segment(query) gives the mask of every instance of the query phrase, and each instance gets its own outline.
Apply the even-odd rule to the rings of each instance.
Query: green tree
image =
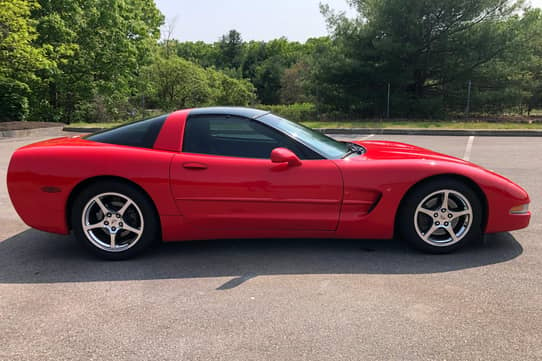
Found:
[[[37,43],[49,49],[56,57],[58,67],[44,77],[46,86],[42,91],[40,99],[40,117],[50,116],[50,120],[98,120],[102,118],[115,118],[123,116],[123,109],[129,107],[128,101],[138,87],[138,78],[142,67],[150,62],[159,36],[159,29],[163,21],[163,17],[156,7],[153,0],[40,0],[42,7],[34,13],[40,31]]]
[[[508,26],[519,29],[519,33],[515,40],[515,44],[505,55],[499,65],[503,68],[503,75],[507,77],[511,77],[516,91],[515,93],[519,95],[515,104],[518,108],[518,112],[525,112],[529,114],[535,108],[542,108],[542,10],[538,9],[528,9],[520,19],[512,19],[512,22],[517,22],[520,24]],[[491,79],[494,79],[495,70],[489,69],[488,73],[493,72]]]
[[[208,67],[217,66],[219,50],[214,44],[209,44],[202,41],[195,42],[176,42],[175,44],[176,54],[181,57],[207,68]]]
[[[152,65],[148,66],[145,71],[148,88],[147,94],[159,107],[165,110],[172,110],[211,105],[231,105],[246,106],[254,101],[254,88],[250,82],[229,77],[225,74],[212,68],[206,69],[196,64],[177,56],[158,57]]]
[[[232,78],[221,72],[211,68],[207,70],[209,86],[212,90],[211,105],[232,106],[247,106],[253,103],[256,99],[254,86],[248,80]]]
[[[258,41],[243,42],[241,34],[232,29],[228,34],[223,35],[219,41],[212,44],[206,44],[202,42],[187,42],[175,44],[177,54],[206,68],[213,66],[218,70],[223,72],[231,78],[242,79],[247,79],[254,85],[259,101],[266,104],[276,104],[280,102],[281,82],[285,71],[299,61],[303,57],[308,56],[308,46],[295,42],[290,42],[285,38],[276,39],[268,42]]]
[[[309,74],[309,65],[305,60],[301,60],[283,72],[281,79],[280,101],[283,104],[306,103],[310,101],[307,91],[307,85],[306,85]]]
[[[285,71],[301,59],[306,53],[306,48],[302,44],[295,42],[290,42],[285,38],[281,38],[266,42],[252,42],[247,44],[242,69],[243,77],[251,80],[256,88],[258,98],[264,104],[280,104],[281,82]]]
[[[223,35],[218,43],[218,48],[220,52],[218,60],[220,63],[220,68],[225,69],[238,69],[241,65],[243,53],[243,41],[241,35],[238,31],[234,30],[230,30],[227,34]]]
[[[211,90],[207,82],[207,75],[204,69],[189,61],[176,56],[172,56],[167,58],[159,57],[145,70],[146,74],[145,78],[150,88],[150,94],[161,108],[168,111],[198,106],[204,104],[208,103],[211,96]]]
[[[328,52],[318,62],[318,69],[314,73],[316,83],[321,83],[319,99],[333,107],[350,112],[361,112],[368,115],[380,115],[384,113],[387,85],[391,84],[393,90],[394,108],[403,116],[417,115],[430,116],[446,110],[446,96],[450,90],[464,85],[474,72],[511,46],[516,32],[501,26],[501,22],[509,18],[519,8],[520,2],[504,0],[436,0],[432,1],[414,0],[406,2],[401,0],[350,0],[350,4],[358,11],[358,17],[354,19],[335,14],[326,7],[321,8],[331,28],[334,41]]]
[[[36,37],[35,23],[31,18],[31,11],[39,6],[36,1],[26,0],[0,0],[0,121],[23,120],[27,117],[29,109],[28,105],[33,86],[40,81],[36,73],[41,69],[45,69],[51,65],[45,55],[44,49],[33,44]]]

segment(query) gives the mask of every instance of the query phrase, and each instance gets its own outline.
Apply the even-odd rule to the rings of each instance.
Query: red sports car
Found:
[[[526,227],[530,221],[529,196],[522,188],[505,178],[466,161],[407,144],[383,141],[339,142],[320,133],[264,111],[241,108],[204,108],[180,111],[90,135],[58,138],[26,146],[14,152],[8,170],[7,183],[11,200],[21,218],[33,228],[66,235],[72,230],[77,238],[96,254],[109,259],[127,258],[139,253],[157,240],[172,241],[232,238],[357,238],[388,239],[398,235],[419,249],[434,253],[450,252],[485,233],[508,231]]]

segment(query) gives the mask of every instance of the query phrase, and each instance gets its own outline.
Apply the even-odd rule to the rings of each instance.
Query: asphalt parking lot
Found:
[[[470,160],[504,175],[520,184],[530,193],[534,215],[530,228],[516,232],[492,235],[451,255],[434,256],[416,253],[399,241],[349,240],[243,240],[166,244],[142,258],[124,262],[106,262],[91,257],[69,237],[52,235],[29,229],[19,220],[9,201],[5,183],[6,170],[11,153],[18,147],[43,137],[0,138],[0,326],[0,360],[390,360],[542,360],[542,219],[542,138],[524,138],[397,136],[360,135],[355,138],[386,139],[411,143]]]

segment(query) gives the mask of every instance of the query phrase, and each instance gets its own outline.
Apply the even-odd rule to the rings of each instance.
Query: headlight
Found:
[[[516,206],[511,208],[510,210],[510,214],[523,214],[528,213],[529,209],[529,204],[524,204],[522,205]]]

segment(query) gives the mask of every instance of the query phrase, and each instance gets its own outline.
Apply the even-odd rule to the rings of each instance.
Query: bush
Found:
[[[10,79],[1,77],[0,80],[0,121],[20,121],[25,120],[28,114],[29,110],[28,100],[27,96],[29,92],[28,86],[26,84]]]
[[[165,110],[171,110],[212,105],[249,105],[255,98],[255,90],[252,84],[245,80],[234,79],[212,68],[204,68],[194,63],[178,57],[157,58],[153,64],[145,69],[145,76],[147,80],[148,88],[147,93],[152,101]]]
[[[295,103],[297,104],[285,105],[261,105],[257,107],[260,109],[270,111],[275,114],[290,120],[298,122],[307,121],[312,121],[319,120],[319,114],[315,104],[311,103]]]
[[[213,105],[232,106],[246,106],[252,103],[255,99],[255,88],[249,81],[242,79],[238,79],[232,78],[223,73],[212,68],[206,69],[209,84],[212,94],[209,104]]]

